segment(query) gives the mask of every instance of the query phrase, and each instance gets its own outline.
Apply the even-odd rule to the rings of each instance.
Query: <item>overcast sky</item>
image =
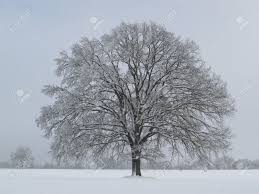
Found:
[[[202,56],[210,67],[227,82],[231,94],[235,97],[238,111],[229,123],[234,133],[232,155],[236,158],[248,158],[252,159],[259,158],[259,127],[258,123],[259,97],[258,82],[259,64],[258,54],[259,48],[259,27],[258,23],[259,13],[259,1],[245,0],[241,1],[233,0],[224,1],[202,0],[189,1],[177,0],[160,1],[145,0],[92,1],[80,0],[61,1],[49,0],[42,1],[24,0],[0,0],[0,87],[1,91],[0,108],[0,160],[7,160],[10,153],[19,145],[30,146],[37,160],[47,160],[49,145],[49,141],[43,138],[40,129],[36,128],[35,121],[41,106],[51,103],[50,99],[39,93],[43,85],[58,82],[54,74],[55,64],[53,60],[61,50],[68,49],[83,36],[96,37],[108,32],[122,21],[131,22],[154,21],[165,26],[168,30],[197,42],[200,47]]]

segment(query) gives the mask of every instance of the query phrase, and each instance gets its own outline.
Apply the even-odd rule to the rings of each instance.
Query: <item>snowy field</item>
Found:
[[[125,177],[131,173],[127,170],[44,170],[24,170],[0,169],[0,194],[89,194],[140,194],[211,194],[259,194],[259,170],[235,171],[236,170],[222,171],[179,171],[145,170],[142,172],[145,178],[127,178]]]

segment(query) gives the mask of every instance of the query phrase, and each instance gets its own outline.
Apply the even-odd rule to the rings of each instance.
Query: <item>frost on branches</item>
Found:
[[[11,153],[10,158],[12,167],[19,168],[31,168],[33,167],[33,163],[34,159],[32,155],[32,150],[31,152],[30,148],[24,147],[18,147],[15,152]]]
[[[41,108],[41,114],[36,121],[47,137],[53,137],[52,148],[53,155],[58,159],[72,158],[76,159],[92,156],[95,160],[102,156],[121,157],[127,155],[132,158],[132,175],[141,176],[140,159],[155,159],[164,155],[165,148],[169,148],[172,154],[186,153],[193,157],[207,159],[209,154],[228,148],[231,135],[230,130],[224,126],[224,118],[234,111],[233,101],[227,91],[225,83],[206,66],[200,57],[198,46],[194,42],[182,39],[167,31],[162,27],[153,23],[127,24],[123,23],[108,34],[103,35],[100,40],[83,38],[79,43],[73,45],[71,53],[62,52],[57,60],[56,74],[62,79],[61,84],[57,86],[49,85],[44,87],[43,93],[54,98],[54,104]]]

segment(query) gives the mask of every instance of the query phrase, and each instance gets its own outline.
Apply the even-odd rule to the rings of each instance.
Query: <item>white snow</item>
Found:
[[[89,194],[110,194],[108,193],[117,194],[188,194],[259,194],[259,170],[251,170],[205,171],[198,171],[156,170],[143,170],[142,172],[145,178],[125,178],[130,174],[130,170],[58,170],[34,169],[28,170],[4,169],[0,169],[0,194]]]

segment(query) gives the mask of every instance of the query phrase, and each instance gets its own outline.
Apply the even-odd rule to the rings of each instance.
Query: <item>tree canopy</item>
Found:
[[[61,79],[60,85],[49,85],[44,87],[43,93],[54,98],[54,104],[41,108],[41,114],[37,120],[37,124],[41,127],[47,137],[53,137],[52,146],[53,155],[57,158],[79,158],[91,155],[95,158],[105,155],[119,157],[129,154],[132,158],[132,165],[133,175],[141,175],[140,168],[140,159],[153,159],[163,156],[165,150],[169,149],[172,154],[179,154],[186,153],[194,157],[207,158],[210,153],[229,148],[231,133],[224,123],[225,118],[233,113],[234,109],[233,100],[227,90],[226,85],[205,63],[201,58],[198,47],[193,41],[183,40],[156,23],[145,23],[129,24],[123,23],[107,34],[103,35],[100,39],[94,39],[82,38],[80,42],[73,45],[71,52],[62,51],[56,60],[57,66],[56,73]]]

